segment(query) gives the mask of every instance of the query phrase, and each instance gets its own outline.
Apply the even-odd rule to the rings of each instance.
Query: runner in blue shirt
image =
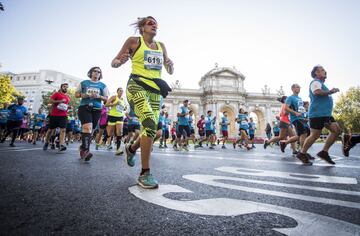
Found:
[[[0,140],[1,140],[6,131],[7,125],[8,115],[9,117],[8,103],[4,101],[3,106],[0,110]]]
[[[228,119],[227,111],[224,111],[223,113],[223,117],[221,118],[221,122],[219,123],[221,127],[222,138],[221,142],[222,140],[222,149],[226,149],[226,148],[225,144],[228,138],[228,127],[230,124],[229,120]]]
[[[332,116],[333,104],[332,94],[339,92],[339,88],[333,88],[329,90],[325,84],[326,77],[326,72],[322,66],[319,65],[314,67],[311,73],[313,80],[310,84],[309,88],[310,98],[309,116],[311,133],[310,132],[310,136],[307,137],[301,150],[297,156],[300,159],[305,159],[308,157],[307,152],[314,142],[320,137],[322,129],[325,127],[330,131],[330,133],[327,138],[324,145],[323,150],[316,155],[330,164],[336,164],[331,158],[328,153],[329,149],[336,140],[341,132],[340,126],[339,125]]]
[[[252,145],[252,148],[256,148],[254,144],[255,132],[255,131],[257,128],[255,122],[254,122],[252,117],[250,117],[250,120],[248,124],[249,129],[249,133],[250,141]]]
[[[239,137],[233,144],[234,149],[236,148],[236,144],[243,141],[245,142],[245,148],[248,150],[252,149],[249,146],[248,131],[247,133],[248,127],[248,117],[243,108],[240,108],[239,111],[237,118],[235,120],[239,125]]]
[[[212,117],[212,111],[210,110],[207,111],[207,115],[205,118],[205,125],[206,141],[209,141],[210,143],[210,149],[214,149],[215,143],[215,129],[214,125],[216,121],[216,116],[214,117]]]
[[[188,109],[189,99],[188,101],[187,99],[183,101],[183,106],[180,107],[178,113],[177,112],[178,122],[178,126],[177,139],[178,139],[177,143],[179,143],[179,147],[181,148],[181,147],[186,151],[188,151],[187,142],[187,140],[190,136],[189,117],[189,107]]]
[[[9,113],[8,119],[7,122],[7,130],[6,134],[2,137],[1,142],[1,143],[5,142],[7,136],[11,134],[12,132],[12,137],[11,141],[9,145],[12,147],[15,147],[14,143],[19,130],[22,124],[23,117],[28,115],[27,107],[23,106],[24,100],[24,98],[20,97],[18,98],[18,102],[17,104],[13,104],[8,107]]]
[[[46,118],[46,116],[42,113],[42,109],[40,107],[37,114],[36,112],[34,115],[34,123],[33,132],[32,143],[35,145],[40,133],[41,128],[42,129],[44,122]]]

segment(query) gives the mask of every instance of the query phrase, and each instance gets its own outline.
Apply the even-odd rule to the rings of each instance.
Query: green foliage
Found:
[[[4,75],[0,74],[0,104],[5,103],[3,102],[11,103],[16,101],[17,97],[19,97],[23,96],[20,92],[16,90],[14,86],[11,84],[11,80],[9,76]]]
[[[334,116],[341,126],[346,132],[360,133],[360,87],[358,86],[356,87],[351,87],[345,94],[341,94],[335,106],[334,111]]]

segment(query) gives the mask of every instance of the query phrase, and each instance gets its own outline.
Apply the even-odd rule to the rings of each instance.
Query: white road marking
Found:
[[[274,163],[288,165],[304,165],[299,161],[287,161],[277,160],[257,159],[253,159],[242,157],[235,158],[231,157],[225,157],[227,158],[221,157],[211,156],[209,152],[209,155],[191,155],[193,154],[185,155],[175,155],[172,153],[157,153],[156,155],[162,156],[166,156],[178,158],[182,158],[187,157],[205,160],[207,161],[210,160],[227,160],[243,162],[251,162],[270,163]],[[319,163],[313,163],[312,167],[313,166],[316,166],[333,167],[343,168],[360,169],[360,166],[353,166],[341,164],[332,165]],[[311,168],[310,166],[306,166],[306,168]]]
[[[278,191],[272,190],[261,189],[253,187],[249,187],[236,185],[223,183],[214,180],[237,180],[235,179],[230,179],[231,177],[222,176],[206,175],[184,175],[183,178],[196,182],[205,184],[213,186],[226,188],[229,189],[233,189],[252,193],[256,193],[274,196],[281,197],[289,198],[298,200],[315,202],[320,203],[346,207],[360,209],[360,203],[340,200],[337,200],[326,198],[309,196],[300,194],[296,194]]]
[[[147,202],[155,204],[169,209],[203,215],[224,216],[234,216],[262,212],[268,212],[287,216],[296,220],[298,224],[295,228],[273,228],[273,230],[289,235],[314,235],[315,232],[316,235],[339,236],[337,235],[346,236],[360,235],[360,226],[343,221],[320,215],[304,211],[292,209],[284,207],[261,203],[237,199],[223,198],[219,198],[196,200],[187,201],[175,200],[164,197],[163,195],[169,193],[191,193],[191,191],[176,185],[160,185],[158,190],[145,190],[136,185],[129,188],[130,192],[137,197]]]
[[[356,184],[358,183],[356,178],[345,177],[331,176],[324,175],[308,174],[289,172],[272,171],[266,170],[253,169],[237,167],[228,167],[224,166],[220,167],[214,169],[216,170],[229,173],[246,175],[266,177],[277,177],[304,181],[317,182],[325,183],[348,184]]]
[[[259,184],[270,185],[275,186],[292,188],[309,190],[316,191],[332,193],[343,194],[355,196],[360,196],[360,192],[347,190],[329,188],[321,187],[310,186],[294,184],[281,183],[277,182],[267,181],[258,180],[241,178],[237,177],[220,176],[210,175],[200,175],[203,176],[209,176],[209,178],[216,179],[221,177],[222,181],[223,179],[242,182]],[[188,178],[185,176],[192,176],[190,175],[185,175],[184,178]]]

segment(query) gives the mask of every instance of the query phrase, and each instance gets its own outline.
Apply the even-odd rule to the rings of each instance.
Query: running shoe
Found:
[[[188,152],[189,150],[187,146],[186,145],[182,147],[183,149],[184,150]]]
[[[305,165],[312,165],[312,162],[310,162],[306,154],[304,154],[300,152],[295,156]]]
[[[112,148],[113,148],[111,144],[107,146],[107,150],[112,150]]]
[[[224,145],[223,144],[221,148],[223,149],[226,149],[226,146]]]
[[[116,150],[115,155],[120,155],[124,154],[123,150],[121,150],[120,148]]]
[[[209,149],[216,149],[212,146],[210,146]]]
[[[269,144],[266,140],[264,143],[264,149],[268,148],[266,147],[269,146]]]
[[[164,148],[168,148],[166,144],[165,143]]]
[[[299,154],[298,153],[298,151],[297,150],[293,150],[292,154],[295,155]]]
[[[55,144],[51,144],[51,149],[54,150],[55,150]]]
[[[135,154],[137,153],[131,153],[129,149],[129,148],[131,144],[127,144],[125,147],[126,159],[128,166],[133,167],[135,164]]]
[[[9,146],[14,147],[15,147],[14,143],[10,143]]]
[[[179,151],[178,147],[175,145],[174,144],[173,148],[175,151]]]
[[[280,140],[280,146],[281,152],[285,153],[283,152],[285,152],[286,144],[285,142],[281,142]],[[264,145],[264,147],[265,147],[265,146]]]
[[[138,183],[142,188],[147,189],[153,189],[158,188],[158,183],[149,172],[147,172],[142,175],[140,175],[138,179]]]
[[[347,134],[343,134],[341,138],[342,142],[342,151],[344,156],[347,157],[349,156],[349,152],[351,148],[351,135]]]
[[[319,157],[330,164],[334,165],[335,164],[336,164],[330,157],[328,153],[329,152],[322,150],[324,151],[319,151],[321,152],[317,153],[318,158]]]
[[[96,143],[95,148],[95,150],[98,150],[100,146],[100,144]]]
[[[236,143],[233,143],[233,147],[235,150],[236,146]]]
[[[59,148],[59,151],[62,152],[66,150],[67,148],[64,146],[62,144]]]
[[[164,148],[163,145],[160,144],[159,147],[159,149],[163,149]]]
[[[90,150],[86,150],[82,149],[80,151],[80,155],[81,159],[83,159],[85,161],[89,161],[93,155],[93,154],[88,151]]]
[[[36,145],[36,142],[34,140],[33,145]]]
[[[306,153],[307,158],[310,160],[315,160],[315,157],[312,156],[308,153]]]
[[[45,152],[48,148],[49,143],[45,143],[43,147],[43,149]]]

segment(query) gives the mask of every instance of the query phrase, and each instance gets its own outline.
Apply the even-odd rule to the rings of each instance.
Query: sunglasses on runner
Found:
[[[95,70],[92,72],[101,73],[101,71],[97,70]]]
[[[158,24],[154,21],[147,21],[145,24],[151,26],[156,25]]]

